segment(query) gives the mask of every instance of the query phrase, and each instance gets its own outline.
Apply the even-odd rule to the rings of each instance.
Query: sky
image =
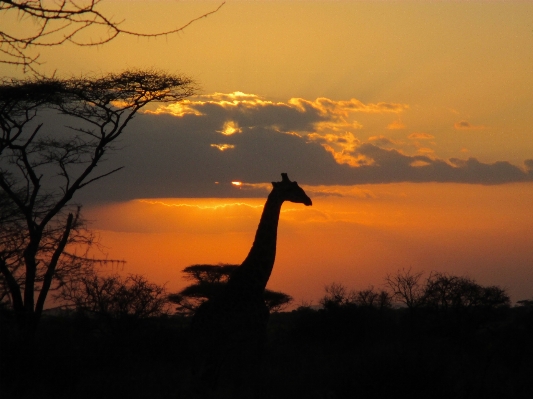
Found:
[[[100,47],[79,47],[70,44],[40,50],[43,73],[70,76],[116,72],[129,68],[155,68],[191,76],[200,86],[199,94],[178,104],[152,105],[131,123],[116,152],[101,166],[109,170],[124,165],[125,169],[86,188],[78,197],[109,258],[127,260],[120,273],[140,273],[174,291],[185,285],[180,271],[188,265],[202,263],[241,263],[249,250],[270,184],[284,172],[299,183],[313,200],[313,207],[285,203],[279,229],[277,261],[268,288],[285,291],[298,301],[318,302],[325,285],[337,282],[354,289],[381,288],[386,275],[405,268],[428,273],[433,270],[468,276],[483,284],[500,284],[516,300],[533,297],[533,151],[532,129],[533,121],[533,3],[520,1],[227,1],[216,13],[195,22],[180,33],[156,39],[121,36]],[[149,33],[173,29],[217,8],[221,1],[104,1],[98,7],[126,29]],[[0,64],[1,76],[23,76],[20,69]],[[106,32],[92,31],[90,37],[102,37]]]

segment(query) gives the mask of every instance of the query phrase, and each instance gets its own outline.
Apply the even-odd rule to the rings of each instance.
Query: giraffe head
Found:
[[[299,187],[296,181],[290,181],[286,173],[282,173],[282,182],[272,182],[273,188],[273,192],[283,201],[288,201],[296,203],[302,203],[307,206],[312,205],[312,201],[306,194],[303,189]]]

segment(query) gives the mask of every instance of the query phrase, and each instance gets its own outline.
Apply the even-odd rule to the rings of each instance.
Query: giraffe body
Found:
[[[291,182],[286,174],[282,174],[282,182],[272,182],[273,188],[266,201],[252,247],[248,255],[239,268],[234,271],[221,293],[200,306],[193,318],[192,325],[193,350],[195,350],[193,372],[197,387],[202,391],[211,393],[210,396],[215,397],[217,392],[222,393],[217,397],[224,397],[224,392],[230,397],[236,397],[237,392],[243,396],[250,395],[248,389],[253,389],[256,384],[254,380],[258,377],[263,348],[266,343],[266,334],[269,312],[264,300],[264,291],[272,271],[275,259],[279,216],[283,202],[288,201],[312,205],[311,200],[296,182]]]

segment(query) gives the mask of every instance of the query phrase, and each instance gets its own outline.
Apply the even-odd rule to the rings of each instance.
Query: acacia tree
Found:
[[[96,78],[86,77],[66,79],[37,78],[0,81],[0,199],[6,206],[2,207],[0,237],[0,273],[9,292],[10,301],[22,329],[31,334],[35,333],[49,290],[86,268],[88,260],[74,252],[76,246],[88,247],[93,241],[80,216],[80,206],[72,202],[74,194],[88,185],[121,169],[117,168],[96,174],[96,168],[113,149],[113,142],[123,134],[126,127],[138,111],[150,102],[179,101],[195,93],[196,87],[193,81],[186,77],[154,71],[131,70]],[[46,117],[65,117],[67,126],[63,129],[49,130],[46,124]]]
[[[102,0],[61,0],[55,1],[33,0],[0,0],[0,17],[16,19],[29,22],[25,24],[23,29],[16,25],[13,30],[6,30],[5,24],[0,24],[0,63],[23,66],[24,72],[29,71],[37,73],[36,67],[39,63],[39,54],[31,54],[30,49],[37,47],[49,47],[56,46],[69,42],[79,46],[95,46],[105,44],[120,35],[129,35],[139,37],[159,37],[177,33],[183,30],[194,22],[218,11],[226,2],[222,2],[216,9],[190,20],[182,26],[166,31],[151,33],[143,33],[124,29],[120,27],[122,21],[114,21],[112,17],[106,15],[99,10],[98,6]]]
[[[207,264],[196,264],[184,268],[182,272],[185,274],[185,278],[194,282],[177,293],[169,294],[169,301],[177,305],[176,310],[178,314],[187,315],[193,315],[198,308],[202,303],[219,294],[229,279],[232,272],[240,265],[226,264],[213,265]],[[270,312],[278,312],[284,309],[292,302],[293,298],[289,295],[281,292],[265,289],[264,295],[265,303]]]
[[[477,308],[494,308],[510,306],[510,299],[504,289],[496,286],[482,286],[470,278],[467,277],[455,276],[439,272],[433,272],[427,279],[421,301],[424,306],[435,310],[460,312],[468,309]]]

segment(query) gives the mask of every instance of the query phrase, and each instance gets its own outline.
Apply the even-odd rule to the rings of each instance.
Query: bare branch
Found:
[[[123,166],[121,167],[119,167],[111,171],[104,174],[98,176],[87,181],[82,184],[79,185],[79,188],[85,187],[87,185],[95,181],[110,175],[124,168]]]
[[[34,47],[53,47],[69,42],[79,46],[96,46],[108,43],[120,35],[126,35],[147,38],[156,38],[179,33],[194,23],[219,11],[226,1],[222,2],[216,9],[192,19],[180,27],[166,31],[151,33],[137,32],[120,28],[120,25],[125,21],[114,21],[96,9],[101,0],[87,0],[83,2],[72,0],[63,0],[59,2],[44,2],[40,0],[0,0],[0,14],[16,17],[20,20],[31,20],[34,24],[35,28],[33,32],[21,34],[11,34],[0,27],[0,63],[23,66],[24,73],[30,71],[38,75],[39,55],[28,55],[29,50]],[[105,32],[105,36],[97,39],[91,38],[87,41],[80,38],[82,33],[92,27],[100,28]]]

